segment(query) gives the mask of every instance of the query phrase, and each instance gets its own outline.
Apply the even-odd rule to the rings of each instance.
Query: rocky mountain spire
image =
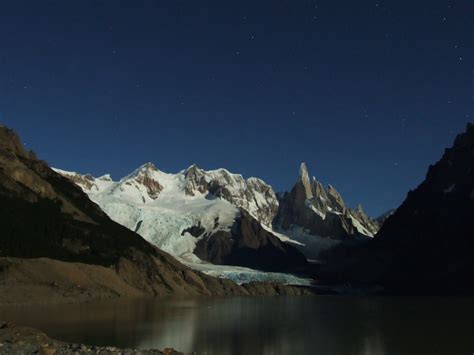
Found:
[[[307,166],[303,162],[300,167],[299,179],[291,191],[286,193],[281,197],[278,215],[274,224],[285,232],[291,234],[293,230],[298,231],[304,231],[304,233],[318,237],[329,238],[340,241],[352,240],[358,237],[373,237],[378,229],[378,224],[367,217],[360,206],[358,211],[347,208],[342,197],[336,189],[330,184],[326,190],[322,183],[315,178],[310,181]],[[321,243],[327,246],[330,245],[326,242]]]
[[[330,202],[333,208],[342,213],[345,209],[345,203],[342,197],[339,193],[332,185],[328,185],[327,195]]]
[[[300,166],[300,174],[299,178],[304,188],[305,194],[307,199],[309,199],[313,198],[313,194],[310,180],[306,164],[303,161]]]

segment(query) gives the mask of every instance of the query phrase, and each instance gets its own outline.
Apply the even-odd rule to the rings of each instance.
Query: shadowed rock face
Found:
[[[378,217],[376,219],[377,223],[381,226],[383,226],[383,225],[388,218],[392,215],[393,215],[396,210],[397,209],[391,209],[389,210]]]
[[[204,237],[198,242],[194,253],[200,258],[215,264],[221,264],[243,266],[262,270],[275,271],[285,271],[304,266],[307,264],[306,258],[296,249],[292,246],[283,242],[271,233],[262,228],[261,224],[245,211],[241,210],[240,215],[236,220],[230,232],[220,231]]]
[[[429,167],[426,179],[414,191],[410,191],[402,205],[388,217],[379,233],[365,245],[351,248],[339,248],[327,254],[327,260],[332,263],[323,271],[328,278],[335,277],[358,282],[381,284],[390,291],[404,293],[430,293],[435,294],[474,293],[474,139],[474,126],[470,124],[465,132],[457,137],[452,148],[447,149],[439,162]]]
[[[389,217],[373,242],[373,248],[380,258],[376,261],[383,266],[379,278],[386,285],[396,288],[410,287],[421,288],[449,288],[453,290],[474,289],[474,125],[469,124],[465,133],[458,135],[452,148],[447,149],[439,162],[429,168],[425,181],[417,188],[409,193],[403,204]]]
[[[194,271],[181,264],[167,254],[152,246],[137,234],[114,222],[74,183],[49,168],[46,163],[37,159],[34,154],[25,150],[17,136],[10,129],[0,126],[0,255],[1,265],[0,270],[2,302],[15,302],[16,295],[23,294],[25,285],[30,285],[41,291],[41,295],[55,295],[61,298],[63,294],[50,285],[57,279],[67,282],[84,274],[82,270],[88,269],[86,274],[87,288],[81,294],[91,298],[105,293],[117,296],[134,294],[139,295],[244,295],[252,292],[227,280],[216,279]],[[31,272],[29,277],[25,279],[23,268],[29,269],[38,260],[42,264],[42,273]],[[273,286],[262,284],[256,286],[260,292],[277,292]],[[34,301],[48,302],[49,296],[43,299],[39,295]],[[63,262],[63,267],[53,266]],[[111,284],[113,278],[117,279]]]
[[[82,261],[99,264],[112,264],[131,248],[137,248],[151,254],[154,248],[136,235],[130,235],[129,231],[111,221],[76,185],[53,171],[43,162],[37,159],[23,148],[17,136],[11,131],[3,127],[0,130],[0,201],[0,229],[2,233],[2,244],[0,255],[26,257],[49,257],[71,261]]]

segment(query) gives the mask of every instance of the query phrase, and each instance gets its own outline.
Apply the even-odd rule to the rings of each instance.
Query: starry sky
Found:
[[[409,190],[417,186],[424,178],[428,165],[438,160],[446,147],[473,117],[473,26],[474,4],[470,1],[414,1],[254,0],[250,1],[132,0],[31,1],[17,0],[0,2],[0,121],[18,132],[27,146],[55,167],[99,175],[107,173],[118,179],[144,162],[152,161],[163,171],[176,172],[194,163],[206,169],[223,167],[246,176],[259,176],[279,191],[291,188],[297,178],[300,163],[305,160],[312,175],[336,187],[351,207],[361,202],[369,214],[375,216],[401,203]]]

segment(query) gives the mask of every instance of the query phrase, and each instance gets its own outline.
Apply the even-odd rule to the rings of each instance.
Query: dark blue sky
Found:
[[[376,215],[398,205],[409,190],[422,181],[429,164],[439,159],[443,151],[473,117],[473,6],[471,1],[281,1],[277,0],[229,1],[126,1],[110,0],[82,1],[14,0],[0,3],[0,121],[17,130],[25,143],[53,166],[98,175],[109,172],[117,179],[142,163],[152,161],[163,171],[174,172],[196,163],[206,169],[224,167],[247,176],[259,176],[279,190],[289,189],[296,179],[300,162],[306,161],[311,173],[323,182],[334,184],[351,206],[361,201],[370,214]]]

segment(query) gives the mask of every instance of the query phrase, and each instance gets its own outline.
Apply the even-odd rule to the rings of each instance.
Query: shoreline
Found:
[[[183,277],[180,285],[173,288],[159,279],[155,281],[156,290],[147,286],[150,280],[134,278],[136,284],[130,281],[135,274],[124,276],[117,272],[114,268],[74,262],[67,262],[46,258],[27,259],[23,258],[0,257],[0,306],[24,305],[59,304],[71,304],[89,302],[125,299],[150,298],[163,299],[168,297],[223,296],[233,296],[310,295],[320,293],[312,288],[279,284],[267,282],[254,282],[238,285],[229,280],[216,278],[186,269],[178,274]],[[195,285],[195,289],[189,288]]]
[[[69,343],[51,338],[46,334],[37,329],[23,326],[19,326],[12,322],[8,322],[0,321],[0,353],[6,355],[40,354],[43,355],[79,354],[89,354],[112,355],[119,354],[142,355],[146,354],[167,355],[181,355],[183,354],[171,348],[167,348],[163,350],[151,349],[124,349],[111,346],[91,346],[83,344]]]

